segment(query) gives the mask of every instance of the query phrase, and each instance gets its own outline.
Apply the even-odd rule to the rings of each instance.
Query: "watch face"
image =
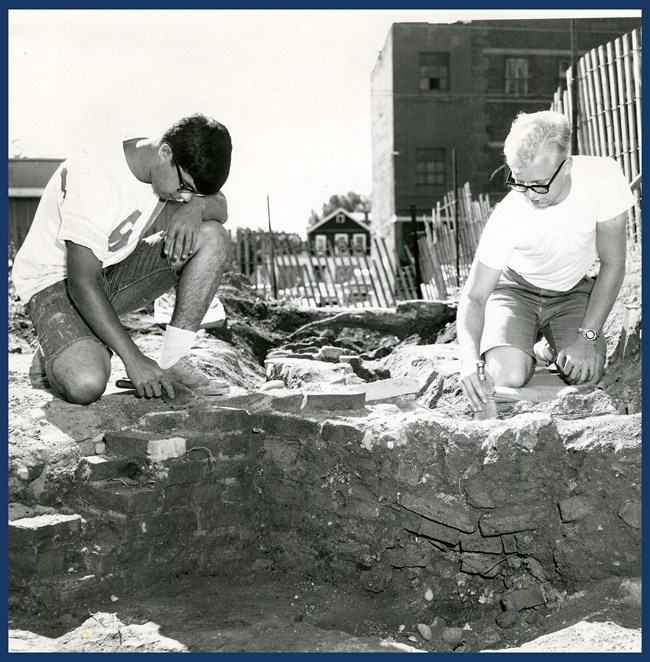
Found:
[[[587,329],[583,331],[583,333],[584,337],[588,340],[592,341],[596,339],[598,337],[597,336],[596,332],[590,329]]]

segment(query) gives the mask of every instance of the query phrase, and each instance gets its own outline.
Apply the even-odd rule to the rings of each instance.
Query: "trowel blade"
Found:
[[[164,402],[175,407],[182,407],[197,396],[195,394],[191,389],[176,381],[170,381],[174,390],[174,396],[172,399],[163,388],[161,397]],[[121,379],[116,381],[116,386],[119,388],[128,388],[133,389],[134,387],[133,383],[127,379]]]

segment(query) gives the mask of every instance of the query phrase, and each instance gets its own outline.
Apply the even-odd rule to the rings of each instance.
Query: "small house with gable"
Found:
[[[370,254],[370,223],[368,213],[364,212],[351,212],[339,207],[307,230],[307,237],[310,250],[316,254]]]

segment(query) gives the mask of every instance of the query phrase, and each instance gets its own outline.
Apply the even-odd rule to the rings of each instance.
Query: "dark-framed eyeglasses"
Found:
[[[560,164],[548,183],[544,184],[540,184],[526,185],[515,181],[512,177],[512,172],[508,170],[508,177],[506,181],[506,186],[515,191],[524,193],[529,189],[538,194],[548,194],[551,185],[559,173],[566,160],[565,158]]]
[[[172,152],[172,156],[176,168],[179,180],[180,185],[176,192],[183,194],[190,194],[193,196],[203,197],[203,195],[197,191],[184,181],[180,168]]]

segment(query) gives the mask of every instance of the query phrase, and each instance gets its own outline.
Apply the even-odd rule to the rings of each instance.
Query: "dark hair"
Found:
[[[171,146],[175,162],[191,176],[198,193],[210,195],[219,191],[228,178],[231,162],[232,142],[227,128],[213,118],[197,113],[179,120],[168,129],[163,136],[162,140]]]

